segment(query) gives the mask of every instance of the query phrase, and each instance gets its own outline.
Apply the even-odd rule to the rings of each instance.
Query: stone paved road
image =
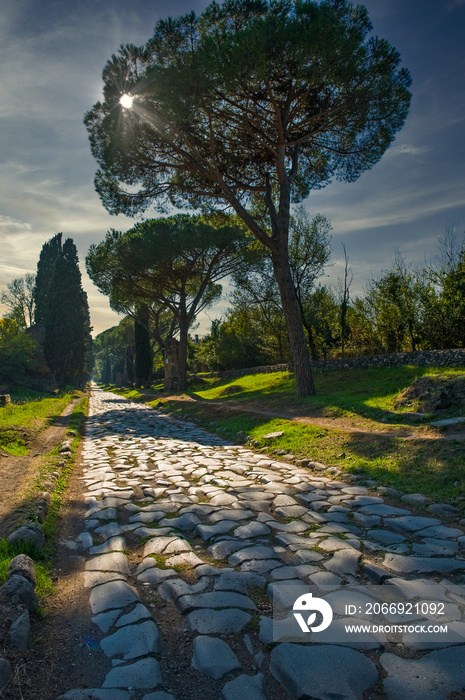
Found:
[[[79,541],[87,556],[82,582],[89,590],[89,607],[102,653],[112,664],[99,690],[70,689],[62,698],[69,700],[177,700],[203,696],[204,700],[300,700],[357,700],[367,698],[447,700],[450,694],[465,688],[465,622],[461,621],[465,536],[460,528],[445,526],[438,518],[412,515],[408,508],[392,507],[364,487],[347,484],[225,442],[189,423],[176,421],[155,411],[94,388],[82,454],[85,497],[88,508]],[[412,598],[421,597],[428,581],[436,582],[437,598],[445,603],[448,618],[457,633],[456,642],[421,644],[414,636],[401,647],[384,648],[382,640],[370,636],[370,644],[325,644],[322,636],[316,644],[288,643],[284,627],[272,626],[270,596],[285,583],[300,589],[304,582],[319,587],[371,583],[404,587]],[[166,613],[173,610],[169,644],[179,639],[179,650],[195,678],[195,695],[179,676],[167,675],[164,664]],[[164,604],[149,604],[150,596]]]

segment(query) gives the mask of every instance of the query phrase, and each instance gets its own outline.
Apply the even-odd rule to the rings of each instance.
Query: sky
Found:
[[[136,223],[123,215],[109,216],[92,187],[96,164],[90,152],[83,116],[102,95],[102,69],[121,44],[145,45],[159,19],[203,10],[209,3],[195,0],[0,0],[0,277],[0,291],[14,278],[35,271],[42,245],[59,231],[77,243],[84,288],[88,296],[94,335],[118,323],[119,318],[86,275],[84,261],[90,245],[102,241],[110,228],[126,231]],[[412,73],[412,105],[404,127],[380,161],[354,183],[335,182],[312,194],[304,203],[310,214],[321,213],[332,221],[332,263],[323,282],[336,285],[343,272],[343,243],[347,251],[353,278],[351,294],[362,294],[367,281],[389,267],[397,249],[408,263],[421,266],[435,258],[438,240],[449,227],[455,227],[460,241],[465,229],[465,4],[465,0],[366,0],[365,4],[374,27],[373,33],[388,40],[401,54],[402,64]],[[227,305],[227,299],[200,319],[199,334],[208,333],[211,319],[221,316]]]

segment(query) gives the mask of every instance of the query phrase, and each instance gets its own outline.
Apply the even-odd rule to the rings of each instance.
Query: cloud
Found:
[[[430,151],[430,148],[425,146],[421,147],[416,146],[407,144],[400,145],[402,146],[392,148],[392,152],[396,152],[404,154],[418,155]]]
[[[11,235],[15,235],[19,233],[25,233],[31,231],[31,225],[28,223],[14,219],[10,217],[0,215],[0,237]]]

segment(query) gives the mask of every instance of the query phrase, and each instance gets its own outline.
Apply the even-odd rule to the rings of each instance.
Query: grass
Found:
[[[44,603],[47,598],[54,593],[54,588],[50,576],[51,567],[50,563],[43,553],[39,551],[28,543],[21,543],[9,544],[4,537],[0,541],[0,586],[6,581],[8,567],[11,560],[19,554],[26,554],[34,559],[37,581],[35,591],[38,597],[40,606]],[[42,609],[39,608],[39,615]]]
[[[286,372],[247,375],[238,379],[224,380],[213,378],[203,379],[200,387],[194,384],[189,394],[194,398],[202,400],[245,402],[270,410],[275,408],[282,411],[298,409],[306,414],[334,417],[344,416],[400,423],[405,422],[405,416],[412,408],[395,409],[394,405],[400,392],[420,377],[427,376],[440,379],[465,378],[465,369],[447,368],[432,368],[406,366],[395,368],[381,368],[338,370],[319,373],[315,377],[317,395],[303,398],[296,397],[295,376]],[[454,415],[465,415],[465,407],[454,406]],[[207,389],[205,383],[210,385]]]
[[[60,445],[58,445],[41,459],[36,477],[28,486],[24,494],[24,503],[21,509],[20,515],[23,521],[33,520],[35,516],[37,499],[45,489],[45,482],[51,482],[53,472],[59,472],[58,478],[53,479],[55,487],[52,494],[52,499],[44,522],[41,529],[45,537],[45,546],[43,551],[38,550],[28,543],[22,542],[11,545],[4,539],[0,540],[0,586],[6,579],[6,575],[9,563],[17,554],[22,553],[29,555],[34,561],[36,570],[37,581],[36,592],[39,599],[38,615],[43,616],[43,604],[48,596],[54,594],[54,587],[50,578],[51,568],[51,558],[55,549],[55,540],[59,531],[59,520],[63,494],[68,484],[68,480],[74,466],[75,458],[86,416],[88,399],[84,396],[74,408],[70,419],[67,436],[71,441],[71,457],[65,461],[64,466],[60,467],[63,457],[58,452]]]
[[[87,411],[88,401],[88,397],[83,397],[74,408],[71,415],[68,431],[68,435],[72,438],[70,446],[72,455],[66,462],[55,482],[55,487],[45,521],[42,527],[42,529],[47,541],[46,547],[50,550],[53,546],[53,539],[58,533],[60,511],[62,503],[62,498],[68,484],[69,477],[73,470],[76,454],[79,444],[84,424]],[[40,471],[35,486],[38,491],[44,490],[44,482],[50,479],[50,474],[56,467],[56,461],[62,459],[58,452],[60,446],[57,446],[49,453],[50,457],[45,463],[43,467]]]
[[[28,454],[27,442],[41,430],[47,427],[61,414],[64,409],[78,394],[74,392],[63,393],[54,397],[36,392],[22,390],[12,395],[12,403],[0,408],[0,448],[16,456]]]

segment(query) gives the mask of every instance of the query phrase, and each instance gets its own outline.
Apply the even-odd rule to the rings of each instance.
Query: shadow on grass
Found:
[[[282,415],[288,412],[295,414],[328,417],[354,416],[388,424],[410,425],[413,421],[408,407],[399,411],[394,409],[394,402],[397,395],[419,378],[432,372],[431,368],[404,366],[395,368],[380,368],[337,370],[320,373],[315,376],[317,395],[300,398],[295,395],[295,381],[292,375],[285,373],[250,375],[232,380],[224,379],[216,382],[208,388],[192,386],[187,395],[201,402],[234,403],[246,403],[253,407],[280,411]],[[457,404],[442,413],[440,417],[463,413],[463,407]],[[445,368],[440,372],[447,373],[451,371]],[[457,374],[459,370],[453,370],[453,375]]]

